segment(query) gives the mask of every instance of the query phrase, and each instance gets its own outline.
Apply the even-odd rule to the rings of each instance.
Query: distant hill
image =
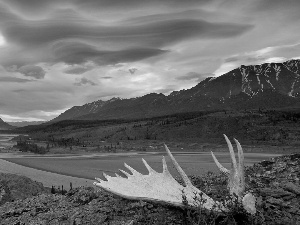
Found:
[[[8,130],[16,128],[15,127],[5,122],[0,118],[0,130]]]
[[[46,122],[47,121],[22,121],[18,122],[8,122],[8,124],[14,126],[18,127],[22,127],[32,125],[39,125]]]
[[[167,96],[161,94],[153,93],[140,97],[128,99],[115,98],[105,101],[100,100],[80,106],[75,106],[66,111],[51,121],[54,122],[65,120],[93,120],[116,119],[132,119],[166,115],[176,113],[220,109],[250,109],[267,108],[267,109],[292,107],[293,108],[300,108],[300,60],[290,60],[283,63],[267,63],[260,65],[241,66],[219,77],[211,77],[207,78],[191,89],[176,91]]]

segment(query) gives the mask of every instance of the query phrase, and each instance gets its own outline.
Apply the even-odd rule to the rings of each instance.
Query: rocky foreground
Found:
[[[110,194],[104,191],[80,187],[69,191],[64,195],[56,194],[52,194],[39,183],[34,182],[27,178],[21,177],[19,185],[16,175],[0,174],[0,224],[70,224],[74,225],[83,224],[175,224],[274,224],[295,225],[300,224],[300,154],[291,155],[274,158],[269,161],[263,161],[246,169],[246,177],[247,189],[252,190],[257,197],[257,214],[253,217],[239,213],[223,214],[219,214],[201,211],[195,211],[139,201],[134,201],[126,200]],[[215,175],[209,172],[206,176],[200,177],[191,177],[194,184],[215,199],[220,199],[224,197],[226,191],[226,178],[222,175]]]

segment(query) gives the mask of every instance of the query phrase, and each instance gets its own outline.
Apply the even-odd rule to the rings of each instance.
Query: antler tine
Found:
[[[95,178],[95,180],[96,180],[100,183],[104,181],[103,180],[99,178]],[[93,183],[95,184],[96,182]]]
[[[235,142],[237,146],[238,151],[239,167],[239,171],[244,170],[244,156],[243,151],[241,145],[238,140],[234,139]]]
[[[109,180],[109,179],[112,177],[103,172],[103,176],[107,179],[108,182]]]
[[[230,153],[232,163],[231,170],[233,171],[231,171],[233,174],[236,173],[237,169],[237,164],[234,152],[233,147],[230,141],[226,135],[224,134],[223,134],[227,143]]]
[[[235,142],[237,146],[238,152],[239,166],[238,171],[238,175],[240,180],[240,184],[243,190],[242,190],[243,192],[245,188],[245,184],[244,169],[244,156],[243,151],[241,145],[238,140],[234,139]]]
[[[168,169],[164,155],[162,159],[163,167],[163,173],[169,172]]]
[[[123,170],[119,169],[119,171],[123,173],[124,175],[128,177],[132,176],[132,175]]]
[[[141,175],[141,173],[140,173],[128,165],[129,164],[124,163],[124,166],[134,175]]]
[[[167,146],[167,145],[164,144],[164,146],[169,156],[170,157],[173,164],[178,172],[181,176],[185,184],[185,186],[192,186],[192,184],[185,172],[184,172],[180,166],[177,162],[173,155],[171,153]]]
[[[147,161],[142,158],[142,160],[149,173],[149,175],[157,173],[154,169],[153,170],[147,162],[145,162]]]
[[[165,157],[163,156],[162,160],[163,166],[163,174],[168,177],[172,177],[171,173],[170,173],[168,168],[167,165]]]
[[[222,172],[228,175],[228,174],[231,172],[219,163],[219,162],[212,151],[211,150],[211,154],[214,161],[217,166],[221,172]]]

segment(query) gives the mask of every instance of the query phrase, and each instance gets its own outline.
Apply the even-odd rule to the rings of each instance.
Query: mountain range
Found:
[[[266,108],[270,109],[285,108],[300,108],[300,60],[290,60],[282,63],[267,63],[259,65],[243,65],[229,72],[218,77],[208,77],[190,89],[185,90],[175,91],[167,96],[163,94],[153,93],[139,97],[127,99],[113,98],[107,101],[100,100],[80,106],[75,106],[69,109],[52,120],[51,122],[55,122],[63,120],[93,120],[116,119],[134,119],[152,117],[184,112],[189,112],[207,110],[232,109],[251,109]]]

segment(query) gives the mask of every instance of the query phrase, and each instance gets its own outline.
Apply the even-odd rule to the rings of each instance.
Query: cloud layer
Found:
[[[0,101],[0,117],[8,120],[33,119],[51,119],[64,110],[75,105],[81,105],[91,101],[116,97],[134,97],[152,92],[162,92],[167,94],[174,90],[189,88],[209,76],[220,75],[242,64],[250,64],[261,63],[272,60],[283,60],[300,56],[299,39],[300,2],[296,0],[279,1],[267,0],[240,1],[228,0],[196,0],[186,1],[178,0],[154,1],[138,0],[54,0],[50,1],[32,0],[2,0],[0,4],[0,93],[2,97]]]

